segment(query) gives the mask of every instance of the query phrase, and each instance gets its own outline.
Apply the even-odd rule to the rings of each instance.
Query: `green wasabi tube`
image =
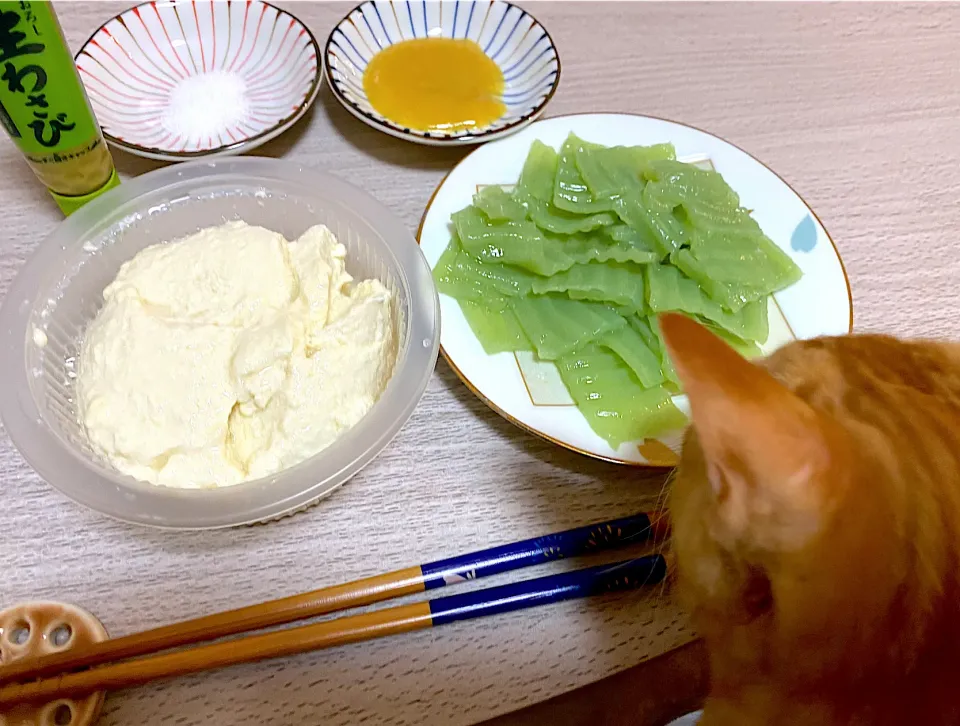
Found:
[[[90,105],[51,3],[43,0],[21,1],[0,0],[0,122],[22,153],[35,174],[46,187],[63,212],[68,215],[90,200],[119,184],[113,161]]]

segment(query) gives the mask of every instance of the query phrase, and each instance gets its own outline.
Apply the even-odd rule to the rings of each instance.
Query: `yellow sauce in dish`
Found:
[[[406,127],[422,131],[457,131],[485,126],[501,117],[506,109],[501,99],[504,88],[504,78],[499,68],[474,41],[463,39],[424,38],[403,41],[390,46],[375,55],[365,70],[363,81],[365,91],[372,107],[388,119]]]

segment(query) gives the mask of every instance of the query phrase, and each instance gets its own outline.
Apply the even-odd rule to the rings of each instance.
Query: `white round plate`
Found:
[[[853,306],[849,285],[838,251],[816,215],[790,187],[770,169],[738,147],[701,130],[667,120],[627,114],[581,114],[542,120],[507,138],[480,147],[460,162],[439,185],[425,211],[418,237],[430,267],[434,267],[450,240],[450,215],[468,205],[480,184],[515,185],[532,142],[537,139],[558,149],[571,131],[584,140],[607,145],[647,145],[666,142],[674,144],[679,160],[709,165],[721,173],[766,233],[804,272],[800,281],[773,296],[770,306],[770,337],[763,349],[766,354],[790,340],[849,333],[852,329]],[[577,408],[557,392],[565,393],[552,364],[534,363],[530,357],[505,353],[490,356],[483,351],[455,300],[441,293],[441,352],[466,385],[492,408],[517,425],[559,445],[590,456],[619,463],[652,466],[675,465],[683,431],[672,432],[656,439],[625,443],[615,450],[593,431]],[[688,411],[684,395],[674,398],[681,410]]]
[[[180,161],[241,153],[262,145],[291,127],[313,103],[321,82],[318,44],[308,28],[288,12],[261,0],[198,2],[187,0],[150,0],[119,14],[99,28],[76,55],[76,64],[108,143],[137,155],[165,161]]]
[[[519,7],[503,0],[368,0],[351,11],[331,32],[324,50],[325,74],[335,97],[349,112],[372,127],[396,137],[417,143],[440,146],[476,144],[505,136],[529,124],[541,114],[558,87],[560,78],[560,61],[552,38],[533,16]],[[505,89],[501,99],[507,109],[504,115],[493,123],[472,129],[451,132],[410,129],[380,114],[370,104],[363,86],[363,74],[371,59],[383,49],[399,42],[426,37],[438,37],[473,40],[500,68],[505,80]]]

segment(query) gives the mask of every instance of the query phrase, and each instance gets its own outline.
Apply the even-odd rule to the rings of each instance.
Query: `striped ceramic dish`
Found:
[[[517,6],[501,0],[368,0],[349,13],[331,32],[324,50],[325,75],[336,98],[353,114],[373,127],[400,138],[429,145],[456,145],[480,143],[511,133],[530,123],[540,115],[558,87],[560,76],[559,56],[551,37],[535,18]],[[427,37],[441,37],[473,40],[500,68],[504,76],[505,88],[502,99],[507,112],[493,123],[473,129],[448,132],[410,129],[387,118],[372,107],[364,90],[363,73],[371,59],[384,48],[402,41]]]
[[[289,13],[261,0],[192,2],[188,0],[152,0],[125,11],[100,27],[77,54],[76,63],[105,136],[111,144],[144,157],[173,161],[238,153],[254,148],[281,134],[303,115],[315,99],[321,80],[318,43],[305,25]]]

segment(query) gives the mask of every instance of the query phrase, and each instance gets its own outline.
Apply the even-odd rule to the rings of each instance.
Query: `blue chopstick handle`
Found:
[[[616,563],[547,576],[491,588],[433,599],[429,603],[433,626],[490,615],[498,614],[602,593],[626,590],[661,582],[666,575],[666,561],[662,555],[650,555]]]
[[[558,559],[645,541],[650,538],[653,531],[652,523],[648,515],[642,513],[620,519],[594,524],[462,555],[421,565],[426,590],[538,564]]]

